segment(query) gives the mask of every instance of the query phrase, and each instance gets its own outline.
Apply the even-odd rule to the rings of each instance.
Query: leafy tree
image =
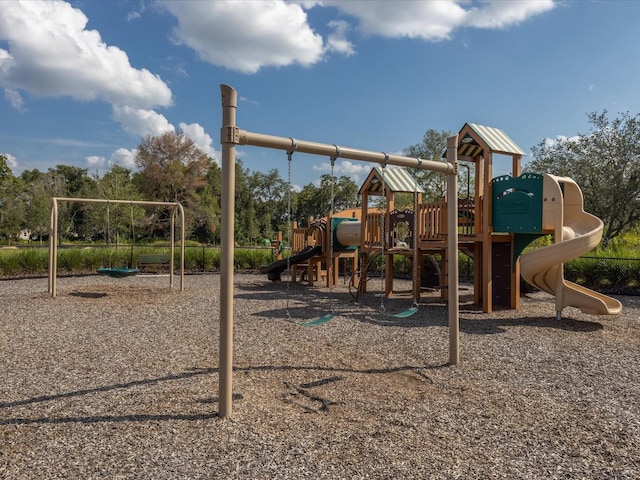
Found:
[[[84,209],[92,214],[87,216],[84,234],[85,238],[98,239],[106,239],[117,244],[123,239],[132,240],[132,231],[136,236],[140,236],[140,229],[135,227],[148,227],[152,222],[142,206],[121,204],[85,204]],[[140,193],[133,180],[133,174],[131,170],[115,164],[101,177],[96,177],[97,191],[97,198],[115,200],[140,200]],[[139,225],[142,220],[145,224]]]
[[[23,194],[20,180],[15,177],[8,165],[8,162],[5,156],[0,155],[0,235],[10,242],[18,235],[26,220],[26,214]]]
[[[332,210],[336,212],[355,207],[359,205],[358,193],[358,187],[349,176],[342,176],[335,178],[328,174],[323,174],[320,178],[320,184],[318,188],[313,184],[307,184],[297,196],[297,205],[295,211],[295,219],[302,224],[308,224],[309,218],[312,217],[317,218],[326,216]],[[331,202],[331,196],[333,190],[333,206]]]
[[[48,171],[53,176],[59,176],[57,181],[62,181],[64,186],[63,195],[71,198],[76,197],[85,198],[94,193],[95,191],[95,182],[88,174],[88,169],[65,165],[57,165],[54,169],[50,168]]]
[[[605,224],[603,239],[605,245],[628,228],[636,226],[640,218],[640,115],[632,116],[627,112],[612,120],[608,120],[606,109],[601,113],[594,112],[588,115],[591,130],[586,134],[581,134],[571,138],[562,138],[552,142],[544,140],[532,149],[533,160],[527,165],[527,170],[570,177],[580,185],[584,198],[585,210],[601,218]]]
[[[441,161],[445,161],[442,157],[447,145],[447,139],[452,133],[445,131],[437,131],[429,128],[424,135],[421,143],[414,144],[403,150],[403,154],[407,156],[420,158],[424,160]],[[422,170],[416,173],[420,185],[426,190],[423,196],[425,201],[438,201],[446,194],[446,178],[443,174],[427,170]]]
[[[186,223],[189,229],[197,229],[200,215],[196,213],[200,200],[200,195],[207,185],[207,174],[212,162],[208,155],[203,151],[188,137],[182,133],[178,134],[168,132],[158,136],[148,136],[139,144],[135,162],[140,171],[136,176],[136,182],[142,196],[149,200],[167,202],[180,202],[185,209]]]
[[[48,168],[46,179],[52,189],[52,196],[61,196],[71,198],[92,198],[95,194],[96,185],[94,180],[88,174],[88,170],[73,166],[62,165],[58,165],[54,168]],[[62,235],[72,238],[78,238],[84,230],[86,210],[84,203],[71,203],[61,204],[59,212],[59,228]]]
[[[199,190],[199,194],[200,200],[194,213],[196,222],[196,226],[193,233],[200,242],[213,243],[219,240],[220,218],[221,220],[221,207],[220,203],[222,182],[221,173],[221,169],[216,163],[212,162],[206,176],[206,185]]]
[[[340,211],[359,206],[360,203],[358,195],[358,190],[359,188],[351,178],[347,176],[340,176],[337,181],[334,202],[334,211]]]
[[[258,223],[259,234],[264,237],[271,238],[274,231],[284,228],[288,217],[289,204],[289,185],[281,178],[277,169],[273,169],[266,173],[258,172],[253,172],[249,178],[249,187],[252,191],[255,202],[255,217]]]
[[[256,240],[261,235],[256,215],[256,201],[250,186],[250,178],[251,174],[249,170],[244,168],[241,161],[236,160],[235,175],[236,180],[235,199],[235,237],[237,242],[244,243],[248,243]],[[262,235],[269,235],[266,232]]]
[[[322,216],[321,209],[315,204],[315,198],[317,187],[311,183],[303,187],[301,191],[297,193],[296,198],[297,198],[296,207],[294,218],[301,226],[308,226],[310,217]]]
[[[26,222],[26,228],[33,234],[37,236],[40,242],[48,232],[50,224],[50,202],[51,197],[66,196],[64,181],[63,177],[52,169],[45,173],[35,169],[30,171],[28,170],[23,171],[20,177],[24,190],[25,196]],[[68,212],[68,208],[61,207]]]

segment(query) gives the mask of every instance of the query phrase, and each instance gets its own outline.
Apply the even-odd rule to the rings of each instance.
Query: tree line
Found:
[[[188,238],[204,243],[219,243],[220,203],[222,183],[220,166],[184,134],[166,133],[157,137],[148,136],[138,145],[135,171],[114,164],[102,175],[90,175],[87,169],[62,164],[43,172],[36,169],[23,171],[19,176],[14,176],[5,156],[0,155],[0,241],[10,244],[26,232],[35,241],[46,241],[49,230],[50,197],[90,198],[168,202],[180,202],[184,208]],[[311,218],[326,215],[330,208],[332,189],[334,193],[334,209],[339,210],[358,206],[357,185],[347,176],[322,175],[317,184],[310,183],[296,193],[275,168],[267,172],[251,171],[236,160],[236,240],[242,244],[257,244],[262,238],[274,239],[278,230],[286,231],[288,218],[304,224]],[[169,238],[169,216],[166,209],[152,207],[65,202],[60,204],[59,229],[63,238],[83,242],[114,242],[122,240]]]
[[[49,203],[51,197],[94,198],[179,202],[184,206],[188,237],[199,242],[215,244],[219,242],[221,175],[220,166],[183,133],[166,133],[159,136],[147,137],[138,145],[134,171],[114,164],[102,175],[90,175],[87,169],[62,164],[43,172],[36,169],[23,171],[19,176],[14,176],[5,157],[0,154],[0,241],[11,244],[24,231],[39,242],[46,240],[49,229]],[[571,177],[580,185],[584,196],[585,210],[601,218],[605,222],[604,244],[623,233],[637,228],[640,217],[640,116],[623,113],[613,120],[604,112],[589,114],[590,131],[573,137],[542,141],[532,148],[532,160],[525,164],[526,171]],[[359,206],[358,187],[348,176],[322,175],[317,182],[306,185],[297,193],[275,168],[266,172],[249,171],[239,159],[236,163],[236,183],[235,238],[241,244],[257,244],[264,238],[273,239],[278,231],[287,231],[287,221],[295,221],[306,226],[310,219],[326,215],[331,210],[338,211]],[[59,230],[66,239],[90,242],[138,238],[168,238],[168,215],[166,211],[137,206],[129,208],[125,205],[80,204],[72,203],[61,205]],[[450,132],[429,129],[419,142],[404,149],[404,155],[440,161]],[[428,171],[417,172],[418,183],[427,191],[425,201],[437,200],[445,196],[444,176]],[[465,176],[460,176],[461,190],[468,189]]]

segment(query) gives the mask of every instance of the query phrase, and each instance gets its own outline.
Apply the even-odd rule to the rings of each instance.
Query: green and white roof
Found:
[[[412,192],[424,193],[424,189],[415,181],[414,177],[408,169],[400,167],[393,167],[389,166],[383,170],[381,167],[374,167],[359,190],[359,194],[366,192],[369,194],[382,195],[383,191],[396,193],[399,192],[405,192],[414,193]],[[383,190],[383,182],[386,184]]]
[[[492,152],[501,154],[523,156],[527,154],[500,129],[480,125],[472,123],[466,123],[460,131],[459,136],[458,157],[474,157],[482,154],[486,147]]]

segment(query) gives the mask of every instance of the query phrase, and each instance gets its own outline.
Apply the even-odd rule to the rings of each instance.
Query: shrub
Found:
[[[7,276],[17,275],[20,272],[19,257],[16,251],[10,250],[0,249],[0,274]]]
[[[20,249],[17,256],[20,273],[29,274],[36,274],[43,271],[46,271],[48,267],[48,252],[47,250],[32,248]]]

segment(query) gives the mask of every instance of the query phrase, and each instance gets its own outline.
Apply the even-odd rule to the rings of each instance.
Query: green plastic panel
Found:
[[[336,229],[339,224],[346,222],[358,221],[358,219],[349,217],[334,217],[330,220],[332,220],[332,226],[331,224],[333,239],[333,251],[348,251],[357,250],[358,246],[351,246],[343,245],[338,241],[336,233]]]
[[[497,177],[492,180],[492,220],[494,232],[535,234],[542,233],[543,176],[535,173],[526,173],[517,178],[508,175]]]

